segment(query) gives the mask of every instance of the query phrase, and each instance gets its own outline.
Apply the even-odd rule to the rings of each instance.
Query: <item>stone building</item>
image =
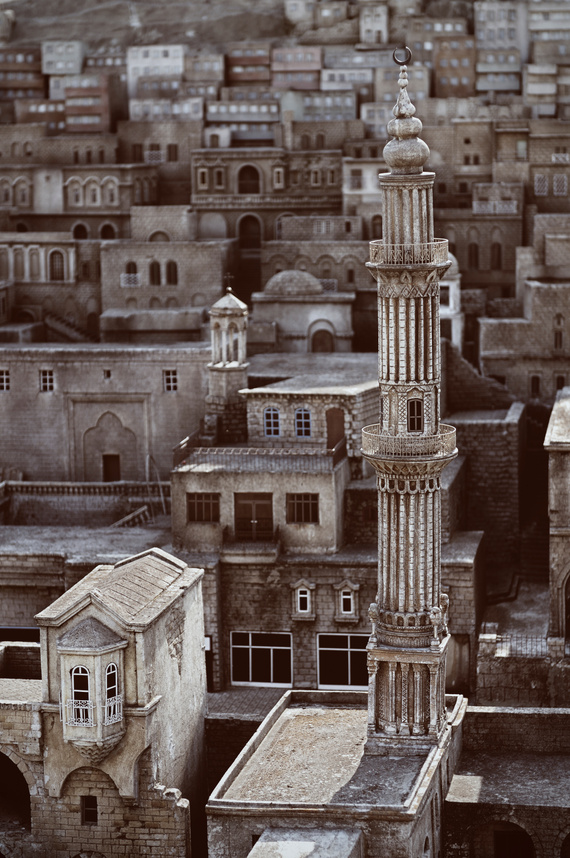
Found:
[[[328,846],[332,854],[349,856],[365,849],[368,856],[436,854],[442,849],[441,808],[460,749],[459,732],[465,709],[461,697],[445,698],[445,659],[450,640],[447,626],[448,598],[441,596],[439,474],[456,453],[454,428],[440,424],[438,277],[448,266],[446,240],[435,240],[428,202],[434,175],[422,171],[429,149],[417,136],[421,126],[407,95],[406,67],[400,73],[401,91],[390,130],[394,137],[384,150],[390,173],[380,175],[386,214],[386,238],[371,243],[371,268],[378,283],[380,422],[363,429],[363,453],[378,474],[379,540],[377,591],[369,612],[374,627],[367,643],[348,633],[343,636],[348,677],[357,671],[359,649],[367,649],[368,717],[355,698],[293,693],[276,707],[253,740],[208,800],[209,855],[263,856],[275,850],[277,842],[299,839]],[[256,635],[242,635],[231,642],[236,651],[234,673],[256,664]],[[339,620],[360,604],[360,586],[339,581]],[[309,579],[297,582],[297,612],[311,612],[313,595]],[[284,668],[277,639],[269,662],[279,671]],[[401,218],[403,197],[409,207],[410,218]],[[409,259],[401,258],[401,247],[408,243]],[[323,650],[320,670],[326,674],[327,660]],[[335,747],[334,759],[323,749]],[[333,639],[320,644],[333,648]],[[303,755],[294,753],[302,742]]]
[[[147,855],[149,849],[182,858],[190,854],[191,842],[199,855],[202,841],[203,763],[202,759],[205,688],[201,586],[202,573],[156,548],[109,566],[99,566],[36,617],[41,630],[40,645],[12,645],[12,666],[0,681],[0,759],[2,808],[14,822],[0,831],[1,852],[26,858],[32,855]],[[10,647],[3,646],[4,668]]]

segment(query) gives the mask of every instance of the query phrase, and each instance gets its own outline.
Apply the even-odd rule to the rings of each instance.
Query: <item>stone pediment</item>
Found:
[[[125,644],[125,640],[94,617],[88,617],[66,632],[58,639],[57,644],[58,650],[84,650],[95,651]]]

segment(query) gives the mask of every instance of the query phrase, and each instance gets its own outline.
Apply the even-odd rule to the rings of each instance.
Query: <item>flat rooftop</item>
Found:
[[[226,788],[223,780],[209,801],[219,799],[223,802],[310,805],[365,806],[402,808],[411,798],[427,758],[426,753],[415,756],[363,756],[367,730],[367,710],[363,707],[335,705],[293,705],[282,710],[255,751],[244,763]]]
[[[519,805],[551,807],[570,807],[570,793],[568,786],[570,771],[570,758],[566,755],[512,752],[501,754],[472,753],[464,751],[452,780],[446,801],[455,803],[502,804],[506,806]]]

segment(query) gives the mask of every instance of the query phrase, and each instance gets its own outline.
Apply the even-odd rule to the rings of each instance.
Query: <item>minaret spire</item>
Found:
[[[369,714],[368,753],[384,753],[390,749],[415,753],[437,741],[445,728],[445,663],[449,636],[446,622],[447,598],[440,590],[440,475],[447,462],[457,455],[454,428],[440,423],[440,382],[439,279],[449,266],[447,240],[433,238],[433,173],[423,171],[430,149],[418,136],[423,126],[408,95],[407,63],[412,52],[405,47],[406,61],[393,57],[400,66],[398,97],[387,129],[392,137],[383,152],[391,172],[378,175],[384,210],[384,239],[370,242],[370,262],[366,264],[378,283],[379,369],[379,422],[363,429],[363,454],[377,471],[379,527],[378,592],[370,611],[373,629],[368,648],[369,686]]]

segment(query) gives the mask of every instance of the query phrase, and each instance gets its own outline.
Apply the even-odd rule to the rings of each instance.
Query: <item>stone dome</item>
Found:
[[[278,273],[271,277],[266,284],[264,290],[264,294],[275,295],[299,295],[322,294],[323,290],[322,285],[318,279],[306,271],[300,270],[286,270]]]
[[[459,276],[459,268],[458,263],[456,258],[453,254],[449,252],[448,255],[449,259],[451,262],[451,266],[447,271],[445,277],[455,276]]]

